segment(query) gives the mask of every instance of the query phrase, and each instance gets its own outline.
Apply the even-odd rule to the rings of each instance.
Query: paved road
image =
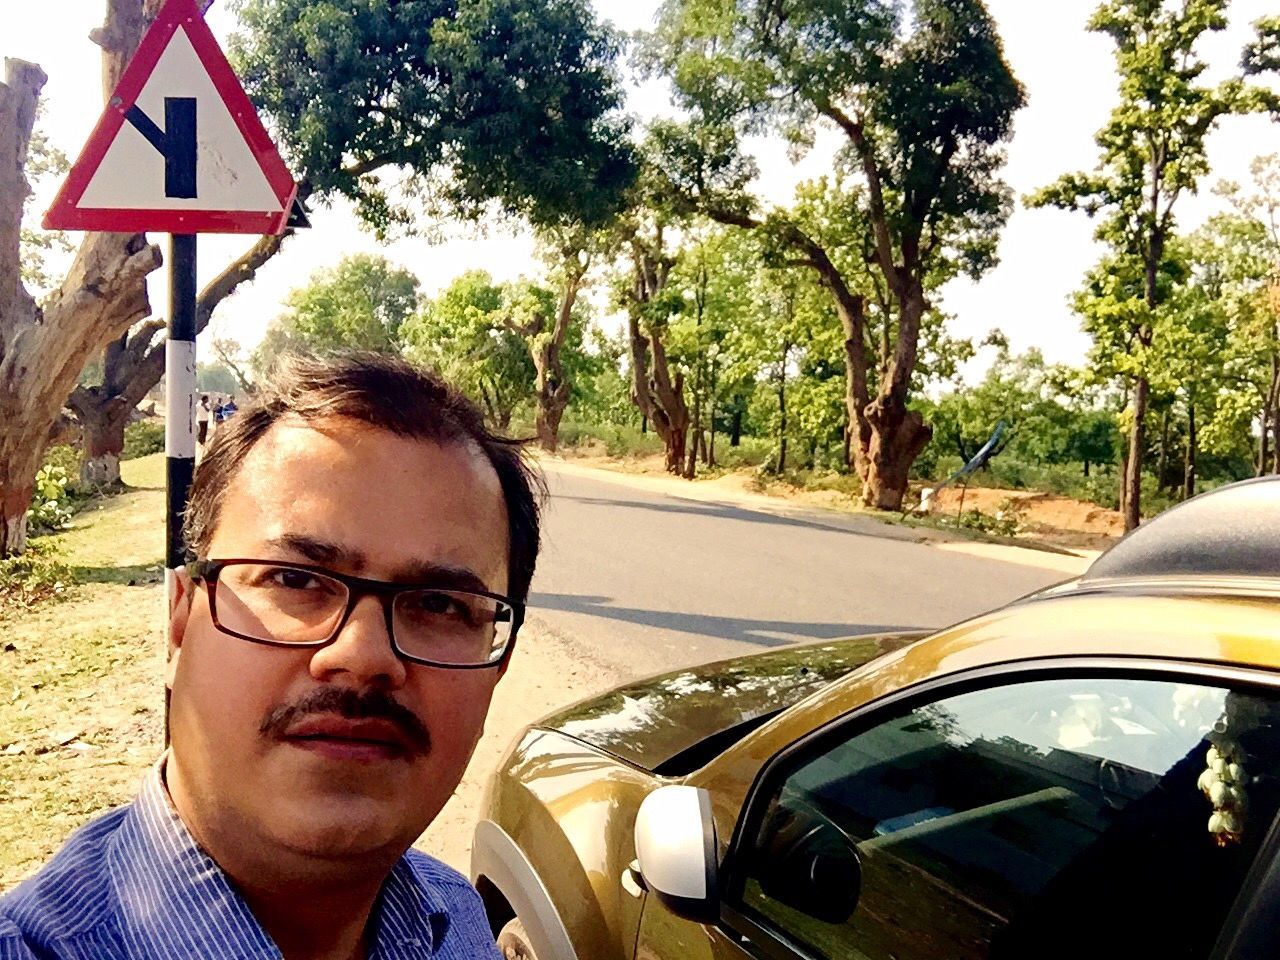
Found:
[[[587,476],[550,464],[546,470],[552,495],[545,521],[545,546],[531,594],[531,622],[565,634],[592,657],[627,678],[771,647],[880,629],[941,626],[978,613],[1065,578],[1061,572],[945,551],[913,541],[916,533],[859,516],[822,511],[789,511],[786,517],[733,504],[711,503],[639,489],[625,477]]]

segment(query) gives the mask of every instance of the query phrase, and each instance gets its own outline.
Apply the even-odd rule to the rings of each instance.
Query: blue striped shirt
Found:
[[[135,802],[98,818],[79,830],[47,865],[0,900],[0,960],[111,960],[117,958],[168,960],[280,960],[281,954],[217,864],[199,847],[171,804],[158,765],[147,777]],[[478,893],[459,873],[423,853],[411,850],[397,862],[384,885],[369,926],[369,960],[405,960],[429,957],[438,960],[496,960],[498,953]]]

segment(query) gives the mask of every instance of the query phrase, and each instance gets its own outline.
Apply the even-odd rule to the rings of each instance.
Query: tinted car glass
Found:
[[[773,929],[824,957],[872,960],[1013,960],[1017,958],[1207,958],[1277,811],[1280,707],[1270,696],[1220,687],[1150,679],[1092,679],[1034,681],[971,692],[919,707],[805,756],[775,786],[745,863],[740,906]]]

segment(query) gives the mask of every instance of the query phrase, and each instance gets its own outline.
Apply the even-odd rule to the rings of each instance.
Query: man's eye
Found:
[[[323,584],[316,576],[306,571],[284,568],[280,568],[267,572],[265,579],[269,583],[293,590],[304,590],[322,588]]]
[[[442,594],[421,594],[416,604],[421,612],[440,615],[448,614],[457,611],[458,605],[454,599]]]

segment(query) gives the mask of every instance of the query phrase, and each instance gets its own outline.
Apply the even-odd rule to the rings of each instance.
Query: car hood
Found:
[[[773,716],[872,659],[928,634],[926,630],[855,637],[831,642],[798,645],[679,670],[620,687],[600,697],[592,698],[542,720],[537,726],[571,736],[634,765],[671,777],[691,772]]]

